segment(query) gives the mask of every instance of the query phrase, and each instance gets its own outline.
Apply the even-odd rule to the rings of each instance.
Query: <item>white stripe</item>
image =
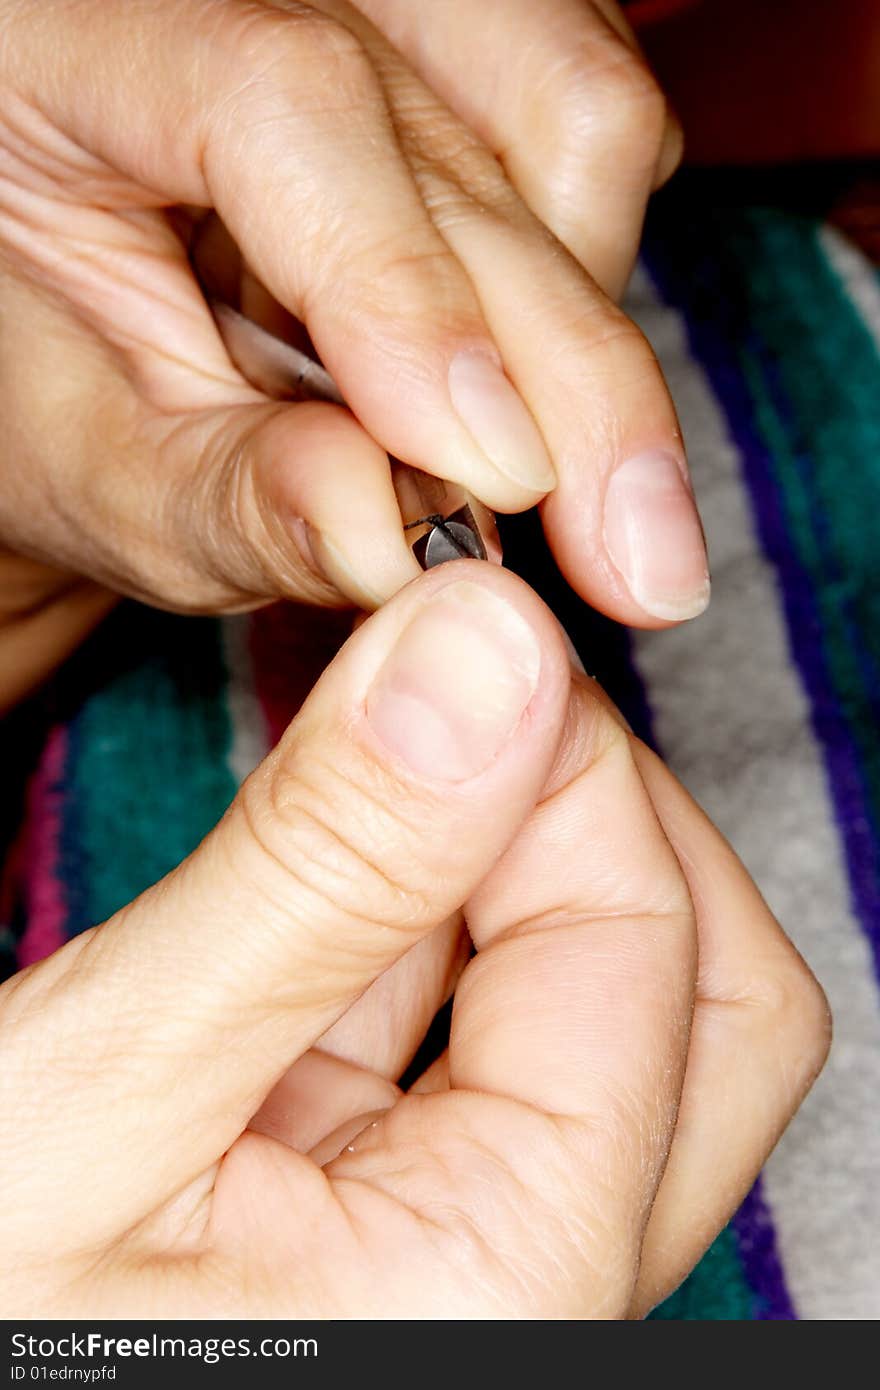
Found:
[[[269,732],[261,705],[256,694],[249,645],[250,615],[237,615],[221,619],[223,651],[228,674],[228,702],[232,733],[228,762],[234,779],[239,786],[266,754],[270,745]]]
[[[714,583],[712,604],[704,617],[673,631],[635,636],[635,655],[655,715],[657,738],[669,762],[738,850],[782,922],[826,989],[835,1017],[836,1037],[828,1067],[765,1169],[765,1189],[774,1218],[787,1280],[798,1314],[807,1320],[880,1317],[880,1124],[876,1121],[880,1082],[880,1004],[867,943],[850,908],[848,884],[820,754],[810,726],[806,698],[788,653],[787,634],[775,575],[760,551],[735,447],[701,368],[690,358],[680,316],[660,304],[643,274],[638,276],[628,306],[657,350],[681,416],[708,536]]]
[[[856,246],[837,230],[828,226],[823,226],[818,234],[821,247],[878,346],[880,349],[880,278],[872,265]]]

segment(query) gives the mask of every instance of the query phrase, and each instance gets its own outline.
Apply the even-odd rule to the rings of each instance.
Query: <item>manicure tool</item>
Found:
[[[414,555],[424,570],[453,559],[470,557],[501,563],[502,553],[495,519],[491,511],[464,488],[391,459],[392,477],[402,518]],[[278,400],[322,399],[342,405],[346,404],[328,371],[313,359],[221,301],[209,297],[209,303],[230,358],[247,379],[266,394]]]

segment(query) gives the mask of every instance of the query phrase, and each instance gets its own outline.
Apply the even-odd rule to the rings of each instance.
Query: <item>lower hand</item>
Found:
[[[726,844],[654,756],[633,738],[595,685],[571,674],[556,622],[530,591],[505,570],[465,560],[427,573],[361,626],[327,670],[276,750],[246,783],[226,817],[185,864],[109,921],[8,982],[0,993],[0,1154],[5,1198],[0,1216],[0,1289],[7,1316],[639,1317],[680,1281],[735,1208],[820,1067],[828,1044],[823,995]],[[405,1096],[394,1084],[457,973],[450,1049]],[[462,971],[462,921],[478,952]]]

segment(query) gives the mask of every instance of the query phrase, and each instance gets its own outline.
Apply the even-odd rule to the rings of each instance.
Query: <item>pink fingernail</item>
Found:
[[[366,706],[370,723],[382,742],[417,774],[442,782],[461,782],[487,769],[514,733],[536,688],[540,669],[540,648],[534,632],[514,608],[483,586],[463,579],[440,590],[420,610],[398,638],[370,690]]]
[[[603,534],[608,554],[626,582],[633,598],[648,614],[671,622],[696,617],[706,608],[711,592],[705,544],[695,503],[676,458],[660,451],[643,453],[623,462],[612,475],[606,491]]]
[[[513,385],[501,368],[487,354],[474,351],[460,351],[451,361],[448,373],[448,387],[453,406],[460,419],[482,452],[500,472],[516,483],[539,493],[546,493],[555,487],[556,476],[538,427]]]

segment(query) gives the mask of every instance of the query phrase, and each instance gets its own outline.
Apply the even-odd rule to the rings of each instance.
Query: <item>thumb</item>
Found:
[[[329,667],[280,744],[246,784],[219,826],[178,870],[104,925],[71,943],[0,996],[7,1062],[0,1076],[1,1103],[39,1129],[0,1162],[13,1167],[37,1146],[54,1179],[33,1229],[53,1229],[60,1243],[113,1238],[214,1163],[240,1134],[274,1083],[379,975],[466,900],[504,850],[539,796],[561,736],[569,689],[568,659],[555,622],[534,594],[501,567],[467,561],[444,565],[416,580],[360,628]],[[102,1217],[90,1210],[84,1233],[75,1184],[84,1171],[104,1198]],[[22,1104],[21,1086],[41,1093],[40,1107]],[[77,1075],[50,1063],[51,1058],[78,1058]],[[24,1241],[34,1212],[14,1217]]]

